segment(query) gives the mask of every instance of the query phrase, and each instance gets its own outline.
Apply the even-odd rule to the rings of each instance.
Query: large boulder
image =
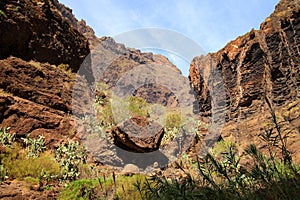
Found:
[[[162,126],[156,122],[152,120],[148,120],[144,118],[140,117],[134,117],[129,119],[118,125],[113,127],[112,132],[113,137],[115,145],[125,150],[139,153],[150,152],[154,151],[159,149],[160,144],[164,134],[164,130]]]

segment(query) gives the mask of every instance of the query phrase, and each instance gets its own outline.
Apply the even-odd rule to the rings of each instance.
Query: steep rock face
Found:
[[[95,34],[94,30],[89,26],[88,26],[84,20],[82,20],[78,21],[74,15],[73,16],[72,10],[61,3],[57,0],[52,0],[54,5],[59,9],[64,19],[67,21],[74,27],[82,34],[83,34],[88,41],[89,41],[89,45],[90,49],[94,49],[99,43],[99,38],[96,37]]]
[[[1,69],[0,73],[1,77],[0,82],[0,100],[1,104],[0,109],[0,119],[1,127],[11,127],[11,131],[16,132],[18,137],[23,136],[27,133],[32,133],[32,137],[39,134],[44,135],[49,143],[53,145],[65,138],[74,135],[74,124],[73,119],[70,114],[75,105],[72,105],[72,93],[77,92],[79,96],[89,95],[89,92],[73,91],[73,78],[66,72],[52,65],[35,62],[27,62],[19,58],[11,57],[0,61]],[[75,109],[84,111],[81,106]],[[76,77],[84,82],[83,77]],[[73,73],[71,76],[76,76]]]
[[[24,0],[20,1],[8,0],[1,1],[0,8],[5,14],[0,16],[0,23],[1,27],[0,36],[0,59],[6,58],[12,55],[28,61],[32,59],[41,62],[46,62],[58,65],[62,63],[69,65],[73,72],[77,72],[84,59],[90,52],[86,38],[70,25],[61,15],[59,11],[50,0],[42,1],[37,0],[33,1]],[[90,74],[91,70],[87,68],[85,72]]]
[[[97,81],[102,81],[106,82],[109,86],[114,86],[119,78],[127,72],[140,65],[145,64],[149,64],[154,63],[158,65],[167,65],[175,71],[176,71],[181,75],[181,71],[164,56],[162,55],[154,55],[151,53],[143,53],[139,50],[132,48],[126,48],[124,44],[117,43],[113,38],[105,36],[97,38],[93,29],[83,20],[78,21],[73,14],[71,9],[60,3],[56,0],[52,0],[62,14],[63,17],[75,28],[88,39],[91,51],[92,49],[93,68],[95,76],[99,78]]]
[[[50,147],[54,147],[63,140],[85,134],[85,129],[76,127],[79,120],[73,117],[81,117],[92,113],[87,106],[86,99],[93,100],[92,91],[86,90],[87,84],[95,81],[102,81],[111,87],[115,86],[119,79],[123,77],[126,73],[142,65],[153,64],[158,66],[166,65],[180,75],[180,71],[164,56],[145,53],[135,49],[127,48],[122,44],[118,44],[110,37],[97,38],[94,32],[83,20],[79,21],[72,15],[72,10],[55,0],[47,0],[43,1],[37,0],[31,1],[25,0],[13,1],[1,1],[0,8],[6,15],[0,15],[0,24],[2,28],[0,32],[0,63],[1,67],[0,74],[0,127],[11,127],[11,132],[16,132],[18,138],[22,137],[27,133],[31,133],[31,136],[44,135]],[[163,88],[158,84],[150,88],[145,88],[146,82],[132,94],[145,98],[150,103],[159,103],[169,106],[177,107],[176,96],[167,88]],[[156,140],[152,146],[148,149],[160,147]],[[80,68],[80,75],[84,74],[87,81],[82,77],[75,74]],[[164,134],[158,131],[160,137]],[[142,149],[147,149],[145,145]],[[102,151],[107,150],[102,147]],[[140,144],[137,140],[136,145]]]
[[[133,96],[140,97],[144,98],[146,101],[147,102],[151,104],[159,104],[168,107],[173,107],[171,108],[178,107],[179,102],[178,101],[175,94],[168,88],[160,85],[152,84],[147,84],[142,87],[138,88],[133,94]]]
[[[142,52],[139,50],[132,48],[127,48],[122,44],[115,42],[112,37],[105,37],[100,38],[100,43],[96,49],[93,50],[95,55],[94,60],[100,63],[95,63],[95,66],[100,66],[102,73],[97,77],[100,77],[100,81],[104,82],[110,86],[115,86],[118,80],[124,75],[131,70],[135,69],[135,68],[143,65],[154,64],[158,66],[167,67],[175,71],[179,74],[181,74],[181,71],[165,57],[161,55],[155,55],[149,52]],[[107,52],[104,59],[99,57],[102,56],[103,58],[103,52]]]
[[[79,116],[91,112],[81,106],[84,102],[72,102],[73,95],[82,96],[78,101],[83,101],[85,96],[91,96],[90,91],[84,91],[80,90],[80,85],[76,89],[72,88],[76,79],[81,84],[83,88],[94,80],[90,65],[81,68],[79,73],[84,74],[86,79],[81,76],[76,74],[85,58],[90,52],[87,39],[80,33],[67,21],[62,16],[62,15],[51,0],[41,1],[31,1],[23,0],[19,1],[1,1],[0,6],[0,10],[4,13],[0,17],[1,30],[0,31],[0,100],[1,104],[0,109],[0,127],[11,127],[11,131],[17,133],[17,137],[23,136],[27,133],[31,133],[32,137],[40,134],[45,136],[48,144],[52,147],[59,142],[75,135],[74,119],[71,115],[74,108]]]
[[[253,30],[243,36],[239,37],[235,40],[230,42],[222,49],[216,53],[210,54],[204,57],[195,57],[191,64],[189,77],[198,101],[197,109],[199,113],[204,119],[210,117],[212,113],[212,107],[218,109],[213,113],[224,112],[225,123],[222,132],[222,136],[232,138],[243,147],[250,142],[258,143],[258,135],[265,127],[270,120],[268,117],[270,112],[265,100],[270,99],[285,130],[293,130],[292,139],[292,149],[299,153],[299,127],[300,67],[300,6],[299,1],[290,1],[282,0],[276,7],[275,12],[261,24],[260,30]],[[223,92],[212,92],[216,89]]]
[[[87,25],[85,21],[83,20],[78,21],[72,13],[71,9],[60,3],[56,0],[53,0],[54,3],[62,13],[63,17],[67,20],[81,33],[88,39],[90,47],[92,51],[92,61],[93,71],[97,80],[95,81],[101,81],[107,83],[110,87],[114,87],[120,78],[129,71],[140,65],[154,64],[159,65],[166,65],[181,75],[181,71],[164,56],[160,55],[154,55],[151,53],[145,53],[133,48],[126,48],[125,45],[115,42],[113,38],[104,36],[98,39],[95,35],[95,33],[91,27]],[[168,89],[160,85],[154,83],[146,84],[134,92],[134,96],[142,97],[149,103],[159,103],[165,106],[169,106],[176,107],[178,104],[177,99],[172,92],[168,91]]]
[[[153,64],[167,66],[181,75],[181,71],[164,56],[160,55],[154,55],[151,53],[143,53],[139,50],[132,48],[127,48],[122,44],[116,42],[113,38],[104,36],[98,39],[95,35],[95,33],[91,27],[87,25],[85,21],[83,20],[78,21],[72,13],[71,9],[60,3],[56,0],[53,0],[54,3],[61,12],[64,18],[68,21],[81,33],[88,39],[90,47],[92,51],[91,58],[92,56],[92,65],[94,74],[97,80],[105,83],[112,87],[116,86],[118,80],[128,72],[141,65]],[[159,103],[168,106],[176,107],[178,105],[177,98],[166,88],[158,84],[152,83],[146,83],[141,88],[137,88],[133,95],[136,96],[142,97],[149,103]]]

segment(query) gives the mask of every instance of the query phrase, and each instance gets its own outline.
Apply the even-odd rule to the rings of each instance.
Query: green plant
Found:
[[[7,16],[3,10],[0,10],[0,16],[2,16],[6,18],[7,18]]]
[[[0,89],[0,95],[11,96],[12,96],[12,93],[5,91],[2,89]]]
[[[97,119],[102,128],[109,128],[113,126],[114,122],[113,114],[111,106],[111,104],[108,100],[101,108],[97,109],[97,115],[98,113]]]
[[[96,179],[86,179],[76,180],[71,182],[60,192],[59,199],[118,199],[129,200],[136,199],[140,199],[140,193],[136,190],[135,183],[138,182],[142,184],[144,183],[145,177],[144,175],[122,176],[116,176],[114,173],[110,176],[106,177],[104,175]]]
[[[165,133],[162,140],[161,145],[163,146],[168,144],[176,138],[179,133],[180,132],[182,127],[181,126],[181,116],[179,112],[168,112],[166,116],[166,120],[164,129]]]
[[[167,112],[166,121],[165,128],[168,129],[178,128],[177,129],[181,126],[181,120],[182,122],[181,115],[179,112],[169,112],[168,114]]]
[[[0,129],[0,143],[4,145],[5,146],[9,146],[14,142],[15,138],[15,133],[13,134],[8,133],[8,130],[11,128],[7,127],[9,128],[3,128],[3,131],[1,127]]]
[[[83,199],[81,200],[88,199],[94,199],[95,197],[95,192],[94,190],[96,186],[99,183],[95,180],[87,179],[83,179],[79,180],[76,180],[68,184],[66,188],[60,193],[59,199],[68,200]]]
[[[198,168],[203,180],[206,184],[210,186],[217,192],[224,190],[226,190],[228,195],[235,198],[242,198],[246,194],[253,189],[253,180],[251,176],[248,176],[247,171],[241,167],[240,162],[240,158],[237,154],[235,147],[231,144],[228,149],[222,152],[220,156],[216,160],[216,157],[209,153],[207,155],[202,161],[198,161]]]
[[[180,130],[176,127],[171,128],[173,129],[169,128],[170,129],[164,128],[164,130],[165,132],[161,142],[161,146],[163,146],[167,145],[172,141],[175,139],[178,134]]]
[[[82,164],[86,162],[86,151],[82,146],[81,148],[78,141],[76,141],[70,140],[69,142],[61,145],[57,148],[55,157],[56,159],[59,163],[62,168],[62,179],[65,180],[73,180],[77,178],[80,174],[79,167]]]
[[[25,176],[24,181],[30,184],[31,185],[36,185],[40,184],[40,182],[39,178],[26,177]]]
[[[68,75],[69,78],[74,79],[75,78],[72,72],[72,70],[68,64],[61,64],[57,66],[58,68]]]
[[[19,7],[18,5],[15,9],[16,12],[19,12],[21,9],[20,5]]]
[[[96,94],[95,99],[95,104],[98,105],[103,106],[105,103],[105,99],[102,98],[104,97],[98,96]]]
[[[149,106],[148,104],[144,99],[140,97],[131,96],[128,98],[129,102],[129,108],[130,116],[133,117],[148,117]]]
[[[297,199],[300,186],[300,174],[299,167],[294,164],[292,160],[292,155],[287,146],[290,132],[282,132],[282,125],[278,120],[269,100],[265,99],[271,111],[271,122],[263,133],[259,135],[264,144],[264,153],[259,150],[254,144],[250,144],[245,150],[251,165],[244,167],[240,164],[241,157],[234,144],[227,142],[221,141],[203,158],[198,158],[196,163],[200,175],[191,175],[181,164],[176,165],[187,175],[181,180],[175,179],[169,180],[162,176],[155,176],[148,180],[143,184],[137,183],[137,188],[140,192],[143,199]]]
[[[5,169],[4,165],[0,165],[0,181],[3,181],[8,178],[7,173],[7,169]]]
[[[47,151],[43,153],[38,157],[28,157],[27,151],[22,151],[22,148],[16,144],[15,145],[7,149],[6,153],[1,155],[1,162],[3,166],[3,170],[6,171],[8,178],[16,178],[21,179],[27,177],[47,179],[55,178],[59,174],[60,170],[58,163],[55,161],[54,157],[51,152]]]
[[[26,149],[28,152],[28,156],[31,157],[38,157],[41,153],[45,151],[46,148],[45,143],[45,137],[41,135],[38,136],[38,138],[29,138],[30,134],[27,134],[25,139],[24,137],[23,140],[24,144],[25,142]]]
[[[182,165],[182,168],[187,169],[190,171],[194,171],[197,170],[197,163],[190,155],[185,152],[184,151],[181,155],[180,160],[179,158],[180,164],[181,167]]]
[[[162,176],[153,176],[143,181],[145,182],[138,182],[135,184],[137,191],[139,191],[140,195],[140,199],[149,200],[154,200],[158,199],[162,200],[177,199],[187,200],[192,199],[211,199],[211,198],[199,190],[198,191],[196,186],[198,183],[196,182],[190,177],[181,182],[177,179],[173,179],[169,180],[166,177]]]
[[[40,70],[42,69],[41,63],[33,60],[31,60],[30,59],[29,64]]]
[[[83,123],[87,133],[90,134],[96,133],[100,133],[100,135],[103,131],[103,127],[101,123],[99,122],[98,121],[94,116],[89,115],[85,115],[82,119]]]

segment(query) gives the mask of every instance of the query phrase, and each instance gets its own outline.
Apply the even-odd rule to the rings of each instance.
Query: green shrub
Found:
[[[7,17],[6,13],[2,10],[0,10],[0,16],[2,16],[6,18],[7,18]]]
[[[0,181],[3,181],[8,178],[7,170],[4,166],[4,165],[1,164],[0,167]]]
[[[85,129],[86,133],[90,134],[97,133],[102,133],[103,131],[102,132],[103,127],[101,125],[94,116],[90,115],[85,115],[82,119]]]
[[[57,66],[60,70],[61,70],[66,74],[67,74],[69,78],[74,79],[75,79],[75,75],[72,73],[72,69],[70,68],[68,64],[61,64]]]
[[[41,63],[33,60],[31,60],[30,59],[29,64],[40,70],[42,70],[42,68]]]
[[[88,199],[94,199],[95,197],[95,192],[94,190],[95,188],[98,183],[96,180],[84,179],[80,179],[82,180],[76,180],[68,184],[66,188],[60,193],[59,198],[60,199],[66,200],[70,200],[83,199],[81,200]]]
[[[111,91],[109,90],[109,86],[106,84],[102,82],[96,82],[95,84],[96,90],[96,94],[100,94],[100,96],[96,95],[95,99],[95,103],[98,105],[102,106],[106,104],[111,95]]]
[[[187,175],[182,179],[177,179],[169,180],[162,176],[155,176],[148,180],[143,184],[139,184],[137,188],[141,193],[143,199],[298,199],[298,194],[300,187],[300,172],[299,167],[292,163],[292,155],[287,146],[290,132],[282,132],[282,123],[277,119],[274,111],[268,99],[266,101],[271,111],[271,117],[272,121],[264,132],[259,135],[264,144],[264,149],[266,153],[262,153],[254,144],[250,144],[245,150],[245,154],[251,159],[250,164],[244,167],[239,163],[241,159],[240,154],[232,143],[223,141],[217,144],[214,149],[203,158],[198,158],[197,161],[198,174],[191,175],[181,164],[176,165]]]
[[[104,106],[101,111],[100,122],[104,127],[109,127],[113,126],[114,122],[112,110],[110,101],[109,103],[108,101]]]
[[[170,128],[166,129],[168,128],[164,128],[164,130],[165,132],[161,142],[161,146],[163,146],[167,145],[172,141],[175,139],[179,132],[179,129],[175,127],[171,128],[173,129]]]
[[[12,134],[8,133],[9,127],[7,128],[3,128],[3,131],[1,127],[0,129],[0,143],[5,146],[9,146],[14,142],[15,138],[15,134]]]
[[[67,185],[65,189],[60,192],[59,199],[117,199],[129,200],[136,199],[140,199],[140,193],[136,189],[135,183],[143,184],[145,179],[145,175],[121,176],[117,176],[113,175],[108,177],[103,176],[96,179],[86,179],[76,180],[71,182]]]
[[[181,114],[178,112],[169,112],[168,114],[167,112],[166,121],[165,128],[168,129],[178,128],[177,129],[181,126]]]
[[[82,164],[86,162],[86,150],[82,147],[80,147],[79,142],[71,140],[67,143],[61,145],[57,148],[55,156],[56,160],[57,160],[62,168],[62,179],[65,180],[73,180],[77,178],[80,174],[79,167]]]
[[[166,116],[166,121],[164,129],[165,132],[161,142],[162,147],[163,146],[167,145],[176,138],[179,133],[181,129],[181,117],[180,113],[176,112],[168,112]]]
[[[38,136],[38,138],[29,138],[30,134],[27,134],[25,139],[24,137],[23,140],[24,144],[25,142],[26,149],[28,152],[28,156],[31,157],[38,157],[41,153],[45,151],[46,148],[45,143],[45,137],[41,135]]]
[[[114,122],[113,114],[112,110],[111,101],[107,100],[108,99],[103,99],[97,96],[96,95],[95,103],[94,107],[96,112],[96,120],[93,121],[94,125],[91,126],[93,126],[96,124],[100,126],[105,129],[110,128],[113,126]]]
[[[130,96],[128,100],[129,100],[129,108],[130,116],[133,117],[148,117],[149,106],[147,102],[142,98],[140,97]]]
[[[54,178],[59,174],[60,170],[58,163],[55,160],[53,155],[48,151],[43,153],[38,157],[28,157],[27,152],[22,150],[21,146],[15,145],[11,148],[8,148],[6,153],[1,155],[1,162],[5,171],[6,171],[9,178],[16,178],[21,179],[26,177],[39,178]]]

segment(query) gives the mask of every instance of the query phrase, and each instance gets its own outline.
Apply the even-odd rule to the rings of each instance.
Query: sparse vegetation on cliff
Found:
[[[180,159],[188,163],[189,166],[197,165],[198,173],[192,174],[187,169],[182,162],[176,164],[185,174],[184,179],[173,179],[170,181],[167,177],[161,176],[154,176],[143,184],[138,186],[137,189],[144,194],[140,196],[144,199],[240,199],[296,199],[300,188],[300,167],[292,161],[292,153],[288,150],[287,143],[290,136],[281,130],[282,124],[279,123],[271,104],[267,98],[266,101],[271,111],[271,122],[264,132],[260,134],[260,138],[265,145],[263,149],[259,150],[256,145],[251,144],[242,152],[238,152],[236,146],[229,142],[222,141],[216,144],[214,148],[203,158],[198,158],[193,161],[189,159]],[[246,156],[248,160],[247,165],[240,163],[242,153]]]
[[[194,58],[190,66],[190,83],[196,95],[195,107],[199,118],[193,119],[186,117],[184,109],[179,110],[182,93],[174,93],[172,88],[152,83],[148,73],[141,74],[147,80],[136,85],[129,84],[125,88],[124,99],[114,94],[112,88],[122,87],[122,78],[125,83],[136,80],[128,78],[135,67],[151,65],[167,65],[176,70],[179,70],[163,56],[146,53],[117,43],[110,37],[97,38],[92,30],[84,21],[78,22],[70,10],[55,0],[0,0],[0,23],[1,27],[0,52],[0,198],[29,199],[219,199],[298,199],[300,188],[300,167],[296,162],[300,160],[299,146],[300,142],[299,58],[299,0],[287,1],[280,1],[274,13],[261,24],[261,30],[253,30],[231,42],[218,52]],[[224,105],[224,110],[228,111],[224,119],[222,138],[208,153],[205,157],[199,157],[203,140],[209,133],[209,121],[221,119],[211,117],[211,112],[214,108],[213,103]],[[139,158],[161,149],[172,152],[177,161],[163,166],[154,154],[154,161]],[[210,82],[215,87],[224,86],[224,100],[214,102],[212,95],[223,95],[209,89]],[[193,139],[187,151],[182,150],[185,141],[184,132],[192,126]],[[99,62],[81,64],[93,49],[99,54]],[[210,77],[213,70],[221,72],[220,82],[213,84],[214,80],[204,80],[206,76]],[[131,173],[124,173],[121,168],[128,163],[138,169]],[[122,157],[116,149],[122,148],[135,155]],[[116,157],[118,165],[115,169],[105,162]],[[136,174],[147,164],[146,174]],[[107,68],[103,73],[99,68],[92,65],[103,65]],[[148,131],[149,123],[155,127],[153,132]],[[158,80],[171,77],[168,72]],[[134,126],[126,129],[123,122]],[[265,95],[270,96],[273,100],[264,99]],[[112,134],[120,127],[119,134]],[[275,112],[271,104],[278,107]],[[133,93],[127,97],[128,91]],[[238,139],[238,145],[233,142]],[[92,148],[85,148],[90,144]]]

